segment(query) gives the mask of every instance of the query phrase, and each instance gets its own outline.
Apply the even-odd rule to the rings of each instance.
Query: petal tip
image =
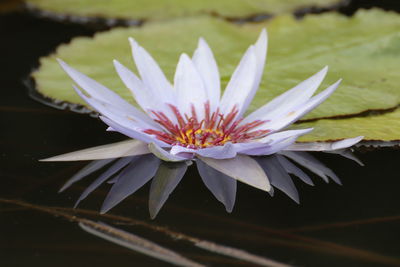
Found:
[[[108,212],[110,208],[108,207],[103,207],[105,206],[101,207],[100,211],[99,212],[100,214],[104,214]]]
[[[265,39],[267,39],[268,35],[267,29],[265,27],[261,30],[260,37],[260,38]]]
[[[226,211],[226,212],[231,213],[232,213],[233,209],[233,207],[225,207]]]
[[[58,193],[61,193],[65,191],[67,187],[65,186],[67,185],[63,185],[58,191]]]
[[[57,61],[62,68],[67,72],[67,69],[71,67],[66,63],[66,62],[59,58],[56,58]]]
[[[154,210],[150,210],[149,208],[150,219],[153,220],[155,219],[158,213],[158,211]]]
[[[130,37],[129,36],[128,40],[132,49],[135,51],[138,47],[139,49],[139,45],[134,38]]]
[[[200,45],[204,45],[208,43],[206,41],[203,37],[199,37],[198,43],[199,47]]]

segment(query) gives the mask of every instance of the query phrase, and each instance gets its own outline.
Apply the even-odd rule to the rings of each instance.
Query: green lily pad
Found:
[[[344,1],[338,0],[237,0],[202,0],[200,1],[194,0],[123,0],[93,1],[71,0],[27,0],[28,5],[36,9],[64,16],[64,15],[86,17],[116,18],[130,20],[141,20],[145,19],[158,20],[177,17],[184,17],[202,14],[216,14],[227,17],[245,17],[257,14],[274,14],[288,12],[292,12],[298,8],[307,7],[328,7]]]
[[[74,67],[116,91],[125,98],[133,102],[131,95],[119,79],[113,68],[112,59],[116,59],[134,69],[127,37],[132,36],[151,52],[171,80],[180,53],[185,52],[191,54],[194,50],[199,36],[205,37],[214,51],[219,65],[223,85],[225,85],[246,48],[254,42],[263,27],[268,27],[270,43],[267,64],[262,83],[249,110],[253,110],[319,70],[325,65],[330,65],[330,71],[321,88],[323,88],[340,78],[345,79],[337,91],[322,105],[304,118],[311,119],[353,115],[369,110],[381,110],[396,107],[400,102],[400,78],[398,74],[400,67],[400,15],[377,10],[360,12],[350,18],[336,14],[310,15],[300,21],[294,19],[290,16],[278,17],[267,23],[238,25],[214,18],[209,17],[180,19],[163,23],[149,23],[140,28],[121,28],[98,34],[93,38],[83,37],[76,38],[69,44],[60,46],[54,55],[40,59],[41,67],[33,74],[39,93],[52,99],[85,105],[72,89],[71,81],[58,65],[55,58],[59,57]]]
[[[364,141],[382,141],[389,143],[393,141],[400,141],[400,107],[394,111],[379,115],[363,117],[359,117],[343,119],[325,119],[312,122],[300,123],[295,125],[295,128],[305,128],[314,127],[314,130],[308,134],[303,136],[298,140],[301,142],[311,142],[333,140],[358,136],[364,136]],[[377,146],[383,146],[384,143],[379,142]],[[393,143],[394,146],[399,143]]]

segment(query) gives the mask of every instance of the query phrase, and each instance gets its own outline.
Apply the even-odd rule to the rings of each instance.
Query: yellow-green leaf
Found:
[[[47,13],[51,12],[55,15],[89,17],[116,18],[130,20],[140,20],[144,19],[159,20],[177,17],[184,17],[202,14],[216,14],[228,17],[245,17],[257,14],[274,14],[288,12],[292,12],[298,8],[307,7],[328,7],[344,1],[338,0],[216,0],[115,0],[94,0],[90,1],[74,0],[25,0],[30,6],[43,11]]]
[[[240,58],[248,45],[254,42],[263,26],[268,28],[270,42],[266,68],[261,86],[250,108],[253,110],[319,70],[325,65],[330,65],[330,71],[322,88],[340,78],[345,79],[338,90],[322,105],[306,117],[307,119],[354,114],[369,110],[394,108],[400,101],[400,23],[400,16],[382,11],[374,10],[360,12],[351,18],[345,17],[338,14],[310,15],[300,22],[289,16],[278,17],[268,23],[237,25],[213,18],[206,17],[200,18],[181,19],[164,23],[150,23],[140,28],[122,28],[98,34],[93,38],[81,37],[74,39],[69,45],[61,45],[55,54],[41,59],[41,68],[33,74],[39,92],[50,98],[75,103],[84,104],[72,89],[70,80],[55,61],[55,57],[59,57],[74,67],[109,87],[131,101],[131,95],[119,79],[113,68],[112,59],[117,59],[133,68],[133,64],[127,38],[131,35],[153,54],[169,78],[173,77],[179,54],[183,52],[192,53],[200,36],[205,37],[214,51],[220,68],[223,84],[227,82]]]
[[[400,107],[394,111],[379,115],[341,119],[326,119],[313,122],[302,123],[295,125],[295,128],[305,128],[314,127],[314,130],[308,134],[301,137],[298,141],[305,142],[310,142],[332,140],[355,137],[356,136],[364,136],[364,141],[382,141],[387,142],[400,140]]]

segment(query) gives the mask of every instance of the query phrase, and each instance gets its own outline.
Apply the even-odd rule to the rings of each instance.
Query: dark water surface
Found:
[[[93,30],[77,25],[67,25],[33,17],[27,14],[1,14],[0,19],[0,115],[2,127],[0,133],[0,266],[162,266],[167,264],[100,239],[85,232],[77,225],[76,218],[85,218],[104,222],[140,236],[173,250],[194,261],[213,266],[250,266],[249,263],[199,249],[186,240],[175,240],[167,230],[153,229],[156,225],[192,237],[242,249],[254,254],[297,266],[371,266],[400,265],[400,176],[400,150],[384,150],[357,154],[367,166],[361,167],[353,162],[334,155],[319,155],[320,159],[334,170],[343,181],[343,185],[326,184],[317,177],[312,176],[316,186],[312,187],[296,181],[302,204],[296,204],[277,190],[274,198],[259,190],[240,184],[233,214],[226,213],[223,207],[203,185],[195,168],[191,168],[154,221],[150,220],[147,209],[148,185],[121,203],[106,216],[97,213],[110,185],[104,185],[81,204],[80,211],[70,209],[81,192],[96,176],[95,174],[61,194],[56,193],[61,185],[86,163],[39,163],[38,159],[96,145],[105,144],[121,139],[121,135],[106,132],[103,123],[87,116],[54,109],[36,102],[29,97],[23,81],[38,64],[38,58],[51,52],[58,44],[68,42],[73,36],[93,34]]]

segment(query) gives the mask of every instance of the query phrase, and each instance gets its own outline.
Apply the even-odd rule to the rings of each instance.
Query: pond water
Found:
[[[231,214],[226,213],[224,208],[212,195],[202,183],[196,169],[191,167],[155,220],[150,220],[147,205],[149,185],[145,186],[105,215],[100,215],[98,211],[110,185],[104,185],[85,200],[77,210],[71,209],[82,190],[96,177],[96,173],[61,194],[56,193],[65,181],[86,164],[81,162],[69,163],[39,163],[38,159],[92,146],[110,143],[124,138],[115,133],[106,132],[103,123],[86,115],[55,109],[32,100],[24,82],[32,70],[38,66],[38,57],[48,55],[58,44],[68,42],[72,37],[80,35],[92,35],[95,30],[79,25],[58,23],[22,13],[0,14],[0,32],[1,36],[0,115],[2,126],[0,133],[1,152],[0,187],[0,266],[161,266],[169,264],[103,240],[82,230],[77,224],[86,218],[94,222],[99,221],[154,242],[196,262],[210,266],[253,266],[248,262],[196,247],[195,242],[208,241],[243,250],[258,256],[297,266],[367,266],[400,265],[400,196],[397,190],[400,186],[399,167],[400,151],[391,149],[356,153],[366,166],[362,167],[353,162],[332,154],[315,154],[318,158],[335,171],[342,180],[343,187],[333,183],[327,184],[314,175],[314,188],[295,180],[300,196],[300,206],[277,190],[273,198],[264,192],[239,183],[235,208]]]

